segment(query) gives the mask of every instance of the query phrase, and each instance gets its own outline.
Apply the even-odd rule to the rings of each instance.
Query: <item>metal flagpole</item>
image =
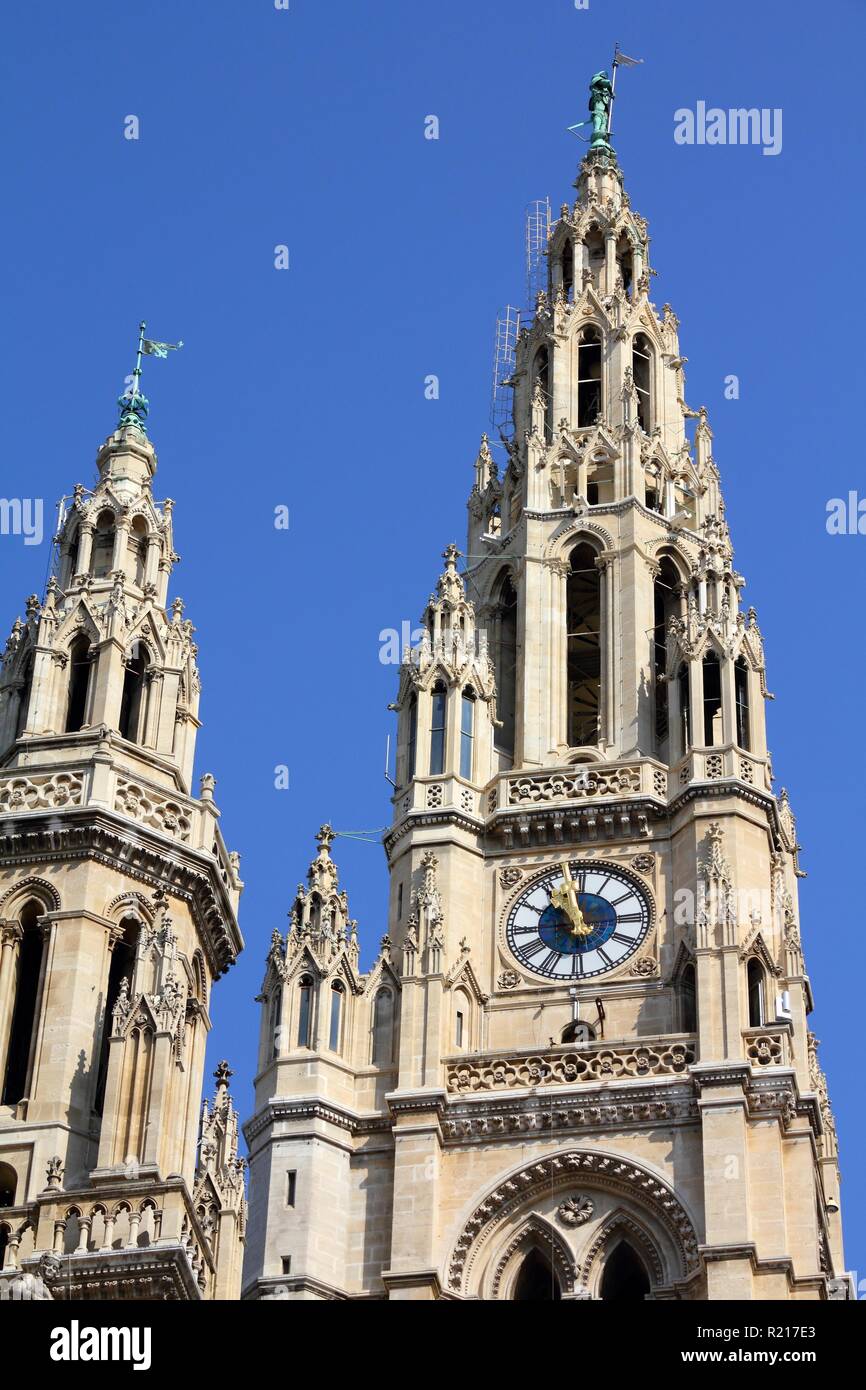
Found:
[[[615,49],[613,57],[612,66],[611,99],[608,126],[608,139],[612,131],[612,125],[613,111],[615,96],[615,89],[618,61],[619,46],[617,41],[615,45]]]
[[[139,339],[137,353],[136,363],[133,374],[133,395],[138,395],[142,366],[144,334],[146,328],[146,324],[143,320],[139,325]]]

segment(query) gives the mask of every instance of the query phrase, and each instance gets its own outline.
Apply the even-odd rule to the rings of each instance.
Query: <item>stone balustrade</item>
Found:
[[[446,1088],[450,1094],[462,1096],[499,1090],[574,1085],[622,1080],[637,1080],[685,1073],[697,1057],[696,1037],[689,1035],[671,1035],[663,1038],[652,1038],[626,1043],[599,1042],[577,1049],[565,1046],[533,1051],[488,1053],[490,1054],[445,1058]]]

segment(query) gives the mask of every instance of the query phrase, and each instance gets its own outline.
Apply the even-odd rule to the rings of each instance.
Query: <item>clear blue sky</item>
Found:
[[[198,770],[215,772],[227,841],[243,853],[245,956],[215,992],[211,1060],[231,1059],[240,1109],[249,1115],[263,959],[273,926],[281,926],[324,818],[341,830],[385,826],[391,814],[382,768],[396,673],[379,662],[379,631],[419,617],[447,541],[463,542],[472,461],[488,417],[493,325],[500,305],[523,300],[523,207],[534,197],[570,198],[581,146],[564,128],[585,115],[587,78],[609,62],[614,40],[646,64],[621,76],[616,142],[634,207],[650,220],[658,305],[669,299],[681,319],[690,404],[708,404],[738,560],[768,643],[771,743],[779,786],[789,786],[803,845],[802,926],[818,1006],[813,1017],[839,1118],[849,1265],[866,1270],[862,1093],[863,943],[863,638],[851,623],[862,610],[866,538],[826,535],[825,502],[866,484],[854,421],[862,404],[862,73],[852,59],[866,48],[862,3],[732,0],[720,7],[679,0],[595,0],[582,12],[569,0],[437,0],[296,0],[282,13],[268,0],[92,0],[84,6],[46,0],[5,15],[0,77],[2,352],[1,495],[56,499],[77,481],[92,482],[94,450],[111,429],[141,316],[156,337],[186,340],[182,354],[146,368],[152,435],[161,456],[156,495],[176,498],[177,592],[198,629],[204,684]],[[697,104],[783,108],[783,152],[675,145],[673,112]],[[338,840],[335,851],[369,960],[385,928],[386,872],[381,847]],[[4,625],[43,581],[49,551],[0,537]],[[290,766],[290,791],[273,790],[275,764]],[[291,270],[273,269],[275,244],[290,246]],[[273,509],[290,506],[290,532],[273,530]],[[426,374],[441,376],[441,399],[424,400]],[[423,139],[424,116],[440,117],[440,141]],[[739,375],[741,399],[723,399],[723,378]],[[140,117],[140,140],[123,139],[124,117]]]

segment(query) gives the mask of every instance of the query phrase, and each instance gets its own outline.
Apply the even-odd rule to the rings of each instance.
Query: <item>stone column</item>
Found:
[[[23,933],[20,923],[13,921],[3,921],[0,925],[0,1087],[5,1076],[6,1063],[12,1020],[15,992],[17,955]]]

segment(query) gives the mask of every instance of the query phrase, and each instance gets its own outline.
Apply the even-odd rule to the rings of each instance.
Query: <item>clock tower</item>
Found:
[[[510,366],[511,420],[498,445],[483,437],[474,468],[464,555],[452,544],[423,617],[423,640],[405,654],[396,701],[399,734],[393,824],[384,838],[391,883],[387,932],[372,970],[360,973],[356,931],[336,875],[329,827],[293,907],[288,937],[275,932],[267,966],[255,1117],[248,1123],[252,1187],[244,1296],[299,1298],[674,1300],[828,1299],[849,1297],[842,1250],[835,1126],[808,1016],[813,1005],[799,928],[797,830],[787,791],[776,792],[765,734],[765,649],[755,609],[744,611],[707,410],[688,408],[676,313],[652,302],[648,223],[632,208],[609,136],[609,80],[601,73],[592,82],[593,138],[575,189],[547,235],[547,284],[520,323]]]

